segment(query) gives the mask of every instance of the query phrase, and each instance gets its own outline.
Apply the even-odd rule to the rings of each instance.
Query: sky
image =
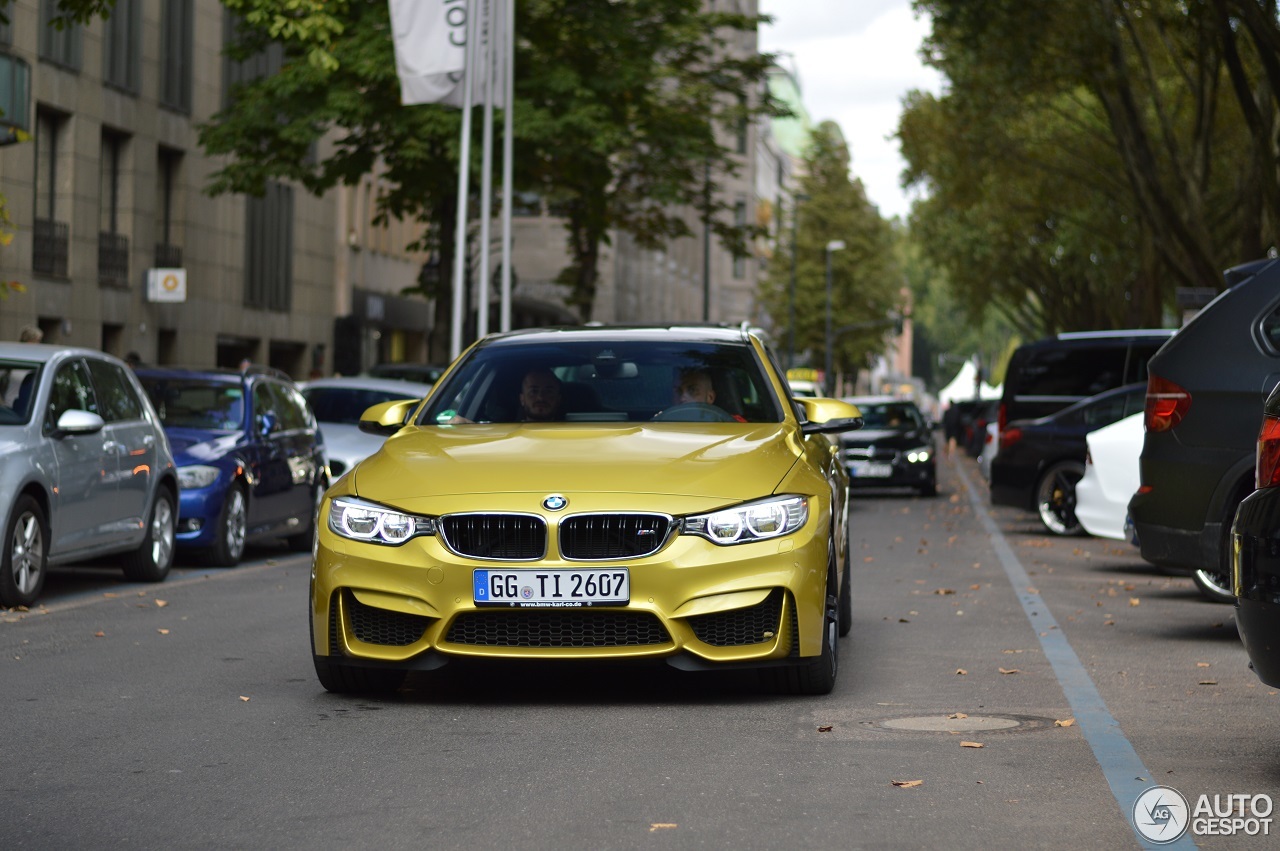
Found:
[[[904,94],[914,89],[939,93],[942,77],[919,60],[919,48],[929,30],[928,19],[916,19],[909,0],[759,0],[759,12],[774,17],[774,22],[760,28],[760,51],[787,53],[780,62],[797,70],[804,102],[814,124],[831,119],[839,125],[851,151],[853,176],[862,180],[870,200],[884,217],[906,217],[911,201],[898,182],[905,165],[895,140],[889,138],[897,129]]]

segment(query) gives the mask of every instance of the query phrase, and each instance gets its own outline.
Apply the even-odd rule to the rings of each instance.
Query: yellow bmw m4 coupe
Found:
[[[838,666],[838,640],[850,627],[847,476],[831,435],[861,427],[858,408],[833,399],[793,398],[775,358],[759,336],[747,329],[695,326],[538,329],[488,336],[462,354],[425,401],[384,402],[363,414],[361,428],[389,435],[381,449],[332,485],[321,504],[311,586],[311,637],[315,668],[322,687],[334,692],[393,692],[410,672],[434,670],[456,659],[591,660],[661,659],[685,671],[757,666],[767,688],[794,694],[825,694],[834,687]]]

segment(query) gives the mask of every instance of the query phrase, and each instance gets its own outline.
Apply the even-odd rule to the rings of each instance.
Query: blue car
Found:
[[[198,552],[208,564],[231,567],[241,560],[247,541],[284,537],[293,551],[306,551],[311,547],[317,507],[328,484],[324,450],[313,414],[288,376],[273,370],[252,367],[248,370],[139,368],[136,372],[160,416],[178,467],[180,498],[176,543],[180,548]]]

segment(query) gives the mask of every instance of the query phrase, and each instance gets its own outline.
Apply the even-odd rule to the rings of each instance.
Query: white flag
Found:
[[[438,103],[461,107],[464,99],[463,73],[467,62],[467,17],[469,8],[481,18],[481,51],[476,51],[472,70],[473,104],[482,103],[488,63],[485,52],[495,41],[488,33],[497,34],[492,23],[486,28],[484,18],[488,7],[497,4],[494,0],[389,0],[397,72],[401,87],[401,101],[403,105]],[[501,106],[504,99],[499,89],[495,97],[495,106]],[[493,23],[505,30],[500,21]]]

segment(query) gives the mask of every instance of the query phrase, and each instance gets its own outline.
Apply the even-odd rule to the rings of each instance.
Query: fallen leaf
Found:
[[[892,780],[891,784],[896,787],[903,788],[910,788],[919,786],[923,784],[923,780]]]
[[[833,725],[822,725],[817,727],[817,731],[823,733],[829,732],[833,730]]]
[[[1073,726],[1075,722],[1075,718],[1068,718],[1064,719],[1057,720],[1056,719],[1054,723],[1056,727],[1069,727]]]
[[[863,558],[864,563],[869,563],[874,561],[874,557],[868,556],[867,556]]]
[[[242,702],[248,702],[250,701],[250,697],[241,695],[239,698]]]
[[[1216,680],[1203,680],[1198,683],[1200,685],[1216,685],[1218,684]]]
[[[936,595],[953,595],[956,593],[955,590],[947,588],[940,588],[932,592]]]
[[[661,829],[675,829],[678,825],[674,823],[653,823],[650,827],[650,833]]]
[[[969,717],[966,713],[957,712],[952,714],[948,715],[948,719],[963,719]]]
[[[111,599],[117,598],[119,595],[116,593],[111,592],[107,592],[102,595],[106,598]]]
[[[155,605],[158,607],[165,607],[168,605],[167,601],[159,599],[155,599]]]
[[[960,744],[961,747],[966,748],[983,748],[985,744],[971,741],[962,741]]]
[[[105,637],[105,632],[100,630],[94,634],[95,639],[96,638],[100,638]]]
[[[967,670],[962,668],[958,668],[956,671],[956,675],[967,675]]]
[[[170,633],[170,629],[160,628],[156,631],[162,635],[167,635]]]
[[[1004,675],[1020,673],[1020,669],[1006,669],[1001,666],[998,670],[1000,674]]]
[[[1136,607],[1140,605],[1140,599],[1132,596],[1129,600],[1129,607]]]
[[[1115,621],[1113,620],[1108,620],[1104,622],[1105,627],[1106,626],[1111,626],[1115,625]]]
[[[973,584],[970,586],[970,590],[980,590],[981,586],[980,584]]]
[[[911,622],[908,619],[899,617],[898,622],[901,623],[907,623]]]
[[[1201,662],[1197,662],[1197,667],[1205,668],[1210,667],[1210,663]]]

